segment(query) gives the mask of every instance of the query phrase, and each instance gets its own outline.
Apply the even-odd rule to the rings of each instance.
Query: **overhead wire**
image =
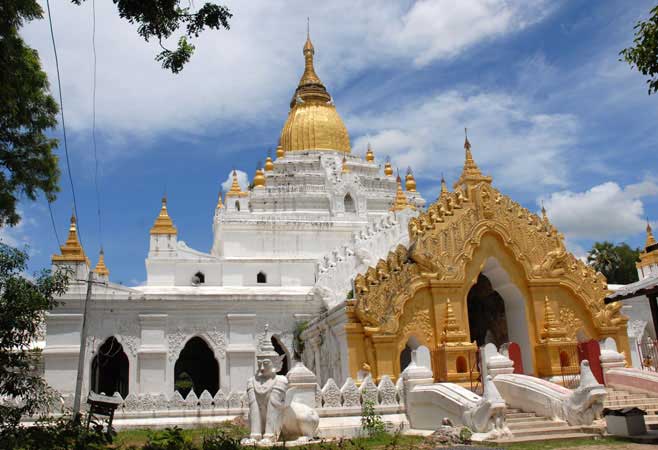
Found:
[[[56,70],[61,117],[62,123],[63,136],[65,155],[69,182],[71,187],[74,210],[76,216],[79,240],[82,246],[82,236],[80,231],[79,218],[75,190],[71,168],[68,146],[65,119],[65,114],[62,91],[58,56],[51,11],[50,0],[46,0],[47,12],[50,31],[54,54]]]
[[[101,212],[101,200],[99,182],[99,163],[97,151],[96,130],[96,99],[97,77],[97,58],[95,36],[96,38],[96,15],[95,0],[92,0],[92,49],[93,61],[92,106],[92,140],[95,164],[95,177],[94,177],[97,208],[98,231],[99,235],[100,248],[103,249],[102,217]]]

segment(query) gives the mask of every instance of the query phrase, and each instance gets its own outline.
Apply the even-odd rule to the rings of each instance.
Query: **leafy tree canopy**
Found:
[[[63,271],[52,273],[43,270],[33,280],[23,275],[27,267],[28,255],[24,252],[0,243],[0,396],[19,399],[18,404],[0,403],[0,430],[7,428],[15,428],[22,415],[35,413],[52,402],[54,394],[39,375],[36,366],[38,362],[38,352],[30,348],[39,336],[45,312],[56,305],[54,298],[64,293],[68,284],[69,274]]]
[[[649,77],[647,80],[649,95],[658,91],[658,4],[650,12],[651,16],[647,20],[638,22],[635,26],[635,37],[633,42],[633,46],[623,49],[620,53],[622,60],[627,62],[631,67],[635,67],[644,75]]]
[[[196,37],[207,28],[212,29],[230,29],[229,19],[233,16],[227,7],[208,2],[195,11],[189,6],[181,6],[181,3],[193,6],[193,2],[178,0],[112,0],[117,6],[121,17],[138,26],[138,32],[145,40],[156,39],[163,50],[156,56],[156,60],[162,63],[162,67],[176,73],[181,71],[194,52],[194,46],[188,42],[188,38]],[[179,38],[177,48],[173,50],[166,48],[162,42],[179,30],[185,28],[185,35]],[[80,4],[87,0],[71,0],[75,4]]]
[[[595,243],[587,256],[587,262],[596,270],[602,273],[610,284],[626,284],[634,282],[638,280],[636,262],[639,261],[639,249],[632,249],[628,244],[624,243],[616,245],[607,241]]]

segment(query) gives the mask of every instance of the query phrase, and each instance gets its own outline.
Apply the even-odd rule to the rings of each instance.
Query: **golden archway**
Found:
[[[472,159],[470,145],[466,140],[466,161],[463,173],[451,193],[443,182],[440,199],[409,223],[410,246],[399,247],[355,279],[355,298],[347,303],[348,323],[346,327],[348,339],[350,370],[353,377],[365,361],[370,365],[376,378],[386,375],[396,378],[399,373],[399,352],[411,334],[423,341],[432,352],[432,364],[436,379],[458,381],[467,377],[456,369],[465,359],[472,367],[476,346],[470,340],[468,325],[467,294],[481,273],[487,269],[500,274],[499,286],[504,300],[514,302],[523,310],[522,315],[527,339],[524,360],[529,372],[538,376],[554,376],[560,373],[560,352],[576,345],[576,333],[580,332],[594,339],[614,337],[621,351],[629,352],[625,317],[620,315],[618,306],[603,304],[608,291],[605,278],[565,250],[562,237],[548,219],[544,210],[541,216],[532,213],[491,186],[491,178],[482,175]]]

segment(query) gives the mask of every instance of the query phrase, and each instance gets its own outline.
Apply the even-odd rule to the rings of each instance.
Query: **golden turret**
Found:
[[[216,209],[223,209],[224,207],[222,199],[222,192],[220,191],[218,195],[218,200],[217,204]]]
[[[543,330],[541,333],[541,338],[545,341],[560,341],[568,339],[566,330],[561,323],[556,317],[550,305],[549,297],[546,295],[544,305],[544,325]]]
[[[257,168],[254,177],[253,182],[254,188],[259,189],[261,189],[265,187],[266,180],[262,170],[259,168]]]
[[[387,160],[384,167],[384,174],[387,176],[392,176],[393,174],[393,169],[391,164],[389,160]]]
[[[405,187],[406,191],[411,192],[415,192],[416,190],[416,182],[411,169],[410,166],[407,171],[405,182]]]
[[[442,335],[441,338],[441,343],[448,344],[468,343],[467,334],[461,328],[451,305],[451,301],[448,297],[446,301],[446,311]]]
[[[464,147],[465,151],[465,161],[462,173],[458,181],[455,183],[454,187],[465,184],[474,185],[480,182],[484,182],[491,183],[492,179],[491,177],[483,175],[474,160],[471,151],[471,145],[467,137],[465,137]]]
[[[345,155],[342,160],[342,167],[341,172],[344,173],[348,173],[350,172]]]
[[[647,222],[646,231],[647,236],[645,244],[645,249],[650,247],[656,245],[656,240],[653,235],[652,230],[652,228],[649,222]]]
[[[110,272],[106,266],[104,259],[104,252],[102,248],[101,249],[99,255],[99,259],[97,264],[94,270],[95,273],[100,276],[109,277]]]
[[[397,189],[396,196],[392,205],[389,211],[401,211],[407,208],[416,209],[413,206],[409,204],[407,197],[402,189],[400,175],[397,178]]]
[[[167,198],[163,196],[162,203],[160,213],[156,219],[154,224],[150,231],[150,235],[173,234],[177,234],[177,230],[168,214],[167,205]]]
[[[639,254],[640,261],[635,264],[641,276],[639,277],[642,279],[650,274],[658,271],[658,243],[654,237],[650,223],[647,220],[646,233],[647,234],[644,251]]]
[[[264,170],[268,172],[273,170],[274,166],[272,159],[270,155],[268,155],[265,162],[264,169]]]
[[[293,151],[326,150],[350,153],[351,149],[348,132],[334,105],[330,95],[316,73],[314,67],[314,48],[308,35],[303,50],[305,61],[305,69],[291,101],[289,114],[282,131],[280,140],[283,152]]]
[[[366,161],[370,162],[374,162],[374,158],[375,159],[373,151],[372,151],[370,143],[368,143],[368,145],[366,155]]]
[[[279,139],[279,144],[277,145],[276,152],[276,157],[277,159],[282,158],[285,154],[285,152],[281,144],[281,142]]]
[[[73,263],[85,263],[89,266],[89,262],[79,241],[77,230],[75,214],[72,214],[70,221],[69,233],[65,244],[60,247],[61,255],[52,255],[52,262],[55,263],[57,262],[62,263],[66,262]]]
[[[243,191],[242,190],[238,182],[237,173],[234,169],[232,175],[232,184],[230,189],[228,193],[227,191],[226,197],[244,197],[248,196],[248,193]]]
[[[441,181],[441,188],[440,195],[448,194],[449,191],[448,190],[446,182],[442,174]]]

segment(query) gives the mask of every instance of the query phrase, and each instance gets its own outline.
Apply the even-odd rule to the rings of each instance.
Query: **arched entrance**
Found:
[[[411,355],[412,351],[416,350],[416,361],[419,366],[432,369],[431,356],[429,349],[425,346],[420,344],[418,340],[415,336],[410,336],[405,346],[400,353],[400,373],[411,363]]]
[[[345,195],[344,200],[344,209],[346,213],[356,213],[356,205],[351,195],[349,193]]]
[[[204,340],[198,336],[190,339],[181,352],[174,368],[174,388],[185,398],[192,389],[198,397],[206,389],[213,397],[219,389],[219,365],[212,350]]]
[[[498,348],[508,342],[515,342],[520,346],[524,370],[529,374],[534,374],[533,359],[526,310],[526,300],[518,288],[510,279],[508,274],[495,257],[490,257],[486,261],[481,273],[478,277],[476,284],[472,286],[467,297],[468,316],[471,341],[475,340],[479,347],[491,342]]]
[[[280,341],[278,337],[272,335],[271,342],[275,350],[279,355],[283,356],[280,370],[276,373],[279,375],[286,375],[289,369],[289,362],[288,353],[285,349],[284,345]]]
[[[124,399],[129,393],[129,362],[121,344],[112,336],[107,339],[101,346],[92,361],[90,386],[92,391],[96,393],[102,393],[111,396],[117,391]]]

